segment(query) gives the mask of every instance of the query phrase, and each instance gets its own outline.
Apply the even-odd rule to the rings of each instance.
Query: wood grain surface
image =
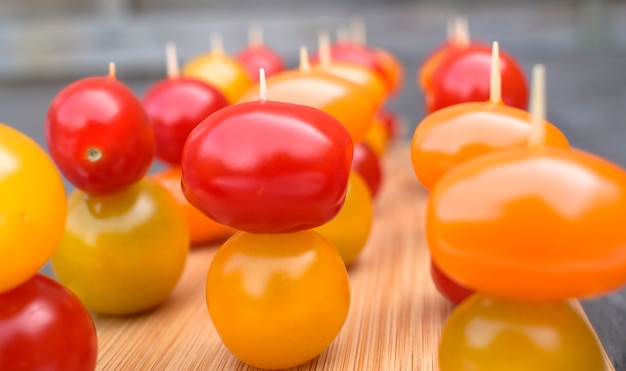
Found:
[[[430,279],[428,253],[422,232],[422,225],[426,193],[412,174],[407,144],[396,143],[384,158],[385,180],[376,204],[375,219],[369,240],[357,262],[349,270],[352,292],[351,308],[343,329],[330,347],[318,357],[293,370],[437,370],[437,347],[443,325],[453,307],[437,293]],[[235,359],[222,344],[210,320],[205,303],[205,279],[211,260],[217,249],[217,245],[192,250],[184,273],[176,289],[167,301],[152,311],[129,317],[111,317],[95,316],[99,339],[99,353],[98,370],[255,370]],[[614,370],[605,354],[606,371]]]

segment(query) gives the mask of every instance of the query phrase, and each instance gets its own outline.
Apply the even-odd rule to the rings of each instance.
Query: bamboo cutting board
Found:
[[[406,144],[395,144],[384,159],[385,180],[376,203],[375,219],[368,243],[355,264],[349,268],[352,293],[351,309],[343,329],[329,348],[318,357],[294,370],[437,370],[437,347],[443,325],[453,307],[438,294],[431,281],[429,271],[429,258],[422,231],[423,214],[427,194],[413,175],[408,148]],[[237,360],[221,343],[208,314],[205,301],[205,280],[210,263],[218,245],[192,250],[184,273],[175,291],[165,303],[150,312],[128,317],[111,317],[95,316],[99,340],[98,370],[256,370]],[[614,370],[604,353],[607,371]]]

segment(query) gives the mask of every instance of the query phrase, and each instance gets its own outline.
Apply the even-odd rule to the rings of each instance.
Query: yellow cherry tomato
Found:
[[[364,140],[376,154],[379,158],[386,152],[390,139],[389,132],[385,124],[379,116],[375,116],[365,136]]]
[[[345,264],[349,265],[354,262],[365,245],[370,232],[373,219],[373,200],[368,185],[358,173],[352,171],[349,178],[346,197],[344,204],[338,215],[329,222],[315,229],[332,243],[340,254]]]
[[[206,290],[208,310],[214,325],[225,346],[243,362],[256,367],[274,369],[293,367],[308,361],[319,355],[334,339],[342,327],[348,312],[350,300],[349,280],[345,267],[335,248],[322,236],[311,230],[282,234],[252,234],[238,231],[218,250],[209,270]]]
[[[25,282],[39,271],[56,247],[63,232],[66,214],[66,197],[61,177],[53,162],[39,145],[24,134],[4,124],[0,124],[0,292],[4,292],[16,287]]]
[[[130,314],[148,309],[165,300],[175,286],[183,270],[189,249],[189,242],[186,224],[176,202],[165,189],[147,178],[117,193],[97,196],[90,195],[78,190],[71,194],[68,201],[68,215],[65,233],[58,248],[52,256],[52,267],[59,280],[74,292],[90,310],[105,314]]]
[[[219,90],[227,99],[229,103],[233,104],[249,89],[252,83],[245,69],[236,59],[232,58],[220,51],[214,51],[198,56],[185,64],[182,72],[184,76],[198,79],[210,84]]]
[[[486,297],[478,294],[469,298],[456,308],[449,318],[444,327],[439,349],[439,361],[440,371],[468,371],[472,370],[491,371],[554,371],[558,370],[581,371],[604,371],[603,361],[599,345],[589,327],[567,302],[526,302],[505,300]]]

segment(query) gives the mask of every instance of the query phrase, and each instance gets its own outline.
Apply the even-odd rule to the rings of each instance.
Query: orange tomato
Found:
[[[429,115],[420,122],[415,130],[412,140],[411,149],[411,158],[416,176],[426,189],[432,189],[442,176],[459,164],[479,156],[498,150],[526,147],[530,130],[531,117],[528,112],[498,103],[488,102],[471,102],[448,107]],[[546,122],[546,145],[564,148],[568,148],[569,144],[564,134],[552,124]]]
[[[319,63],[314,66],[314,68],[339,77],[343,78],[356,84],[362,87],[370,93],[377,105],[381,106],[387,96],[387,87],[379,74],[365,67],[355,64],[346,62],[332,61],[329,63]]]
[[[626,218],[626,172],[612,163],[582,151],[547,147],[532,153],[528,148],[495,152],[460,165],[443,176],[430,195],[426,220],[426,236],[433,259],[444,272],[463,285],[493,296],[523,300],[559,300],[603,294],[626,284],[626,236],[623,232],[623,223]]]
[[[63,233],[66,215],[66,197],[62,179],[53,162],[39,145],[24,134],[4,124],[0,125],[0,292],[5,292],[27,281],[39,271],[56,248]]]
[[[231,228],[223,225],[215,221],[204,214],[189,203],[182,192],[181,183],[181,171],[180,167],[172,167],[153,175],[152,179],[169,191],[176,201],[184,216],[187,224],[191,246],[196,247],[222,240],[231,235],[235,231]]]
[[[379,158],[386,152],[390,141],[391,140],[390,133],[386,125],[378,115],[376,115],[373,120],[368,130],[364,139],[364,142],[368,144],[370,148],[374,151]]]
[[[274,369],[293,367],[308,361],[319,355],[334,339],[341,329],[348,313],[350,301],[349,278],[342,260],[334,247],[322,236],[311,230],[292,233],[270,234],[254,234],[237,231],[217,252],[208,271],[206,294],[208,310],[216,330],[226,347],[242,361],[256,367]]]
[[[404,68],[400,61],[391,53],[386,50],[373,48],[373,53],[378,62],[382,72],[388,84],[390,94],[398,93],[401,89],[404,76]]]
[[[267,79],[267,88],[268,100],[299,104],[313,107],[325,112],[341,122],[349,133],[353,143],[358,143],[363,139],[370,125],[379,105],[366,89],[343,78],[315,69],[306,71],[294,70],[278,73]],[[240,102],[259,100],[259,86],[256,85],[241,97]]]

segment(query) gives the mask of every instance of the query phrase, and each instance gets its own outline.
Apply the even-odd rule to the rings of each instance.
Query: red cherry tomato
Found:
[[[449,57],[442,61],[433,73],[431,89],[425,92],[427,113],[431,113],[445,107],[460,103],[480,101],[487,101],[490,96],[491,47],[481,45],[472,45],[449,55]],[[528,85],[522,68],[511,56],[504,52],[499,51],[502,88],[502,100],[506,105],[526,110],[528,103]]]
[[[199,80],[188,78],[166,78],[151,86],[144,96],[143,103],[147,113],[151,120],[154,127],[156,146],[156,155],[162,160],[174,165],[179,165],[183,146],[187,137],[196,125],[215,111],[229,104],[221,92],[212,86]]]
[[[87,371],[95,369],[98,352],[96,330],[89,313],[76,296],[69,290],[50,278],[37,274],[21,285],[9,291],[0,294],[0,365],[3,370],[19,371],[50,370],[64,370]]]
[[[474,293],[474,291],[464,286],[451,278],[439,269],[439,267],[431,260],[430,272],[433,283],[440,294],[453,303],[458,305],[459,304]]]
[[[259,81],[259,73],[260,67],[264,69],[266,77],[269,77],[285,69],[285,64],[282,59],[282,58],[277,52],[263,44],[253,44],[241,50],[235,57],[238,62],[244,67],[250,77],[251,81],[255,83]]]
[[[330,220],[338,213],[344,201],[353,153],[353,147],[349,134],[341,124],[331,116],[315,108],[282,102],[256,101],[229,106],[218,111],[203,121],[190,135],[184,148],[182,162],[183,190],[189,202],[218,222],[236,229],[256,233],[281,233],[313,228]]]
[[[526,111],[496,103],[488,102],[471,102],[447,107],[429,115],[416,127],[412,140],[411,149],[412,164],[417,177],[426,189],[432,190],[441,177],[451,169],[469,160],[494,151],[513,148],[523,148],[527,147],[531,118],[530,114]],[[545,122],[546,132],[545,145],[569,149],[569,144],[564,134],[552,124]]]
[[[154,133],[148,117],[141,103],[130,89],[111,76],[83,78],[67,86],[56,95],[50,106],[46,121],[46,140],[51,156],[65,177],[78,188],[89,193],[104,193],[111,192],[129,185],[141,179],[148,171],[155,153]]]
[[[432,81],[433,75],[442,62],[455,53],[463,50],[471,45],[485,45],[480,41],[470,40],[467,42],[460,42],[454,39],[451,39],[437,47],[431,52],[427,56],[417,74],[417,82],[419,87],[424,91],[429,91],[433,89],[433,85]]]
[[[447,321],[443,330],[439,348],[439,371],[468,371],[472,370],[491,371],[514,370],[551,371],[559,370],[582,371],[598,371],[605,370],[600,347],[591,329],[567,302],[530,303],[504,300],[474,295],[457,307]]]
[[[431,193],[428,203],[426,221],[426,236],[433,259],[444,272],[454,279],[480,292],[500,297],[523,300],[558,300],[602,294],[626,284],[626,236],[623,232],[623,222],[626,218],[626,172],[607,161],[581,151],[549,147],[535,152],[525,149],[514,149],[487,154],[458,166],[443,176]]]
[[[370,147],[367,143],[362,142],[354,146],[354,155],[352,165],[352,169],[359,173],[367,185],[373,198],[378,194],[382,180],[382,170],[379,159],[375,152]]]

